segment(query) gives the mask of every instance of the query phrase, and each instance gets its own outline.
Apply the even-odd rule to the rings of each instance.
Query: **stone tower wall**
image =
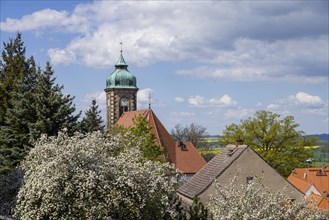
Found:
[[[127,111],[135,111],[137,108],[137,93],[138,89],[124,88],[110,88],[112,89],[107,88],[106,90],[105,88],[106,96],[106,106],[107,112],[106,119],[107,129],[109,129],[114,125],[121,115],[120,114],[120,108],[122,108],[121,104],[120,102],[122,98],[124,98],[128,99],[128,102]]]

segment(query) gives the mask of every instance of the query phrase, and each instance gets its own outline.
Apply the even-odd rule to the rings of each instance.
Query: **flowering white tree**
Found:
[[[23,169],[25,173],[23,186],[19,192],[15,212],[15,216],[21,219],[177,219],[181,213],[177,209],[179,203],[176,194],[176,182],[166,174],[176,172],[171,165],[145,160],[139,150],[139,143],[125,142],[129,145],[122,149],[121,143],[126,137],[119,134],[108,138],[99,132],[95,132],[86,135],[78,134],[70,137],[63,133],[59,133],[57,137],[49,137],[43,136],[29,154],[23,164]]]
[[[304,203],[299,203],[296,201],[290,201],[288,192],[286,195],[281,192],[272,193],[270,190],[261,184],[261,180],[255,180],[245,185],[237,186],[237,178],[236,176],[231,180],[231,184],[222,187],[218,182],[213,182],[217,193],[211,199],[207,207],[211,217],[214,219],[226,220],[237,219],[249,220],[260,219],[275,220],[279,219],[290,220],[301,220],[310,219],[314,220],[319,219],[325,219],[325,217],[321,211],[310,205],[308,206]]]

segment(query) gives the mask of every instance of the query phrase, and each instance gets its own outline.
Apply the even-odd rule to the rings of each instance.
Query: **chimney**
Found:
[[[236,147],[240,146],[238,145],[243,145],[243,140],[239,139],[238,138],[235,142]]]

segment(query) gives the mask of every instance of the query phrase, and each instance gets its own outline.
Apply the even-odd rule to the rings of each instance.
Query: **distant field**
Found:
[[[313,162],[311,165],[311,167],[316,167],[329,166],[329,162]]]
[[[202,138],[203,143],[205,143],[204,146],[204,148],[216,148],[221,147],[219,143],[219,137],[217,136],[211,136],[213,137],[208,137]]]
[[[205,160],[206,162],[210,161],[213,157],[220,153],[222,149],[220,148],[199,148],[198,150],[202,156]]]
[[[318,143],[315,143],[318,145],[310,146],[305,146],[305,149],[309,149],[312,153],[313,154],[313,158],[311,158],[313,162],[309,165],[313,167],[325,166],[329,166],[329,141],[321,139]],[[204,157],[206,161],[208,161],[217,154],[221,152],[221,147],[218,141],[219,137],[220,136],[211,136],[209,137],[204,137],[203,140],[204,144],[205,142],[205,147],[203,148],[198,149],[198,150],[203,157]]]
[[[221,152],[221,149],[219,148],[212,148],[208,149],[202,148],[197,150],[202,154],[217,154]]]

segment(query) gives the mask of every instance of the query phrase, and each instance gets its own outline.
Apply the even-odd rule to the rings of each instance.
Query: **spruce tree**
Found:
[[[47,62],[46,67],[39,77],[37,82],[36,89],[34,107],[36,110],[36,114],[37,118],[36,122],[30,125],[30,136],[33,140],[37,140],[42,134],[46,134],[50,136],[57,135],[58,131],[59,131],[65,128],[67,129],[69,134],[72,134],[77,128],[77,121],[80,116],[80,113],[74,115],[76,109],[73,103],[74,98],[69,95],[65,95],[62,93],[63,87],[55,83],[56,78],[53,76],[54,72],[49,62]]]
[[[7,172],[19,163],[25,156],[33,146],[36,140],[44,133],[50,136],[57,135],[58,131],[66,127],[70,135],[77,129],[77,121],[81,113],[74,115],[75,109],[73,102],[74,97],[62,94],[63,86],[55,85],[54,73],[49,63],[47,63],[45,71],[41,71],[40,67],[37,68],[33,57],[25,59],[25,48],[19,32],[15,39],[10,39],[9,43],[4,43],[4,48],[2,52],[2,57],[0,71],[0,173]]]
[[[103,121],[100,115],[101,112],[102,111],[98,110],[98,106],[95,99],[93,99],[90,108],[85,112],[85,116],[80,123],[80,129],[82,133],[86,133],[96,131],[104,131],[104,126]]]
[[[0,152],[1,156],[0,165],[0,173],[6,172],[19,163],[19,161],[23,159],[25,155],[32,146],[30,141],[29,132],[29,125],[36,120],[36,111],[33,107],[35,88],[37,77],[37,72],[34,59],[32,57],[26,61],[28,67],[22,78],[16,81],[15,86],[15,90],[11,91],[10,95],[11,99],[11,107],[6,109],[6,115],[4,119],[4,123],[0,126]]]
[[[7,109],[11,107],[11,94],[16,90],[17,84],[25,74],[29,67],[29,65],[26,60],[25,54],[26,50],[24,44],[21,37],[21,33],[17,33],[16,38],[10,39],[8,43],[3,42],[3,47],[1,60],[0,75],[0,126],[4,124]]]

